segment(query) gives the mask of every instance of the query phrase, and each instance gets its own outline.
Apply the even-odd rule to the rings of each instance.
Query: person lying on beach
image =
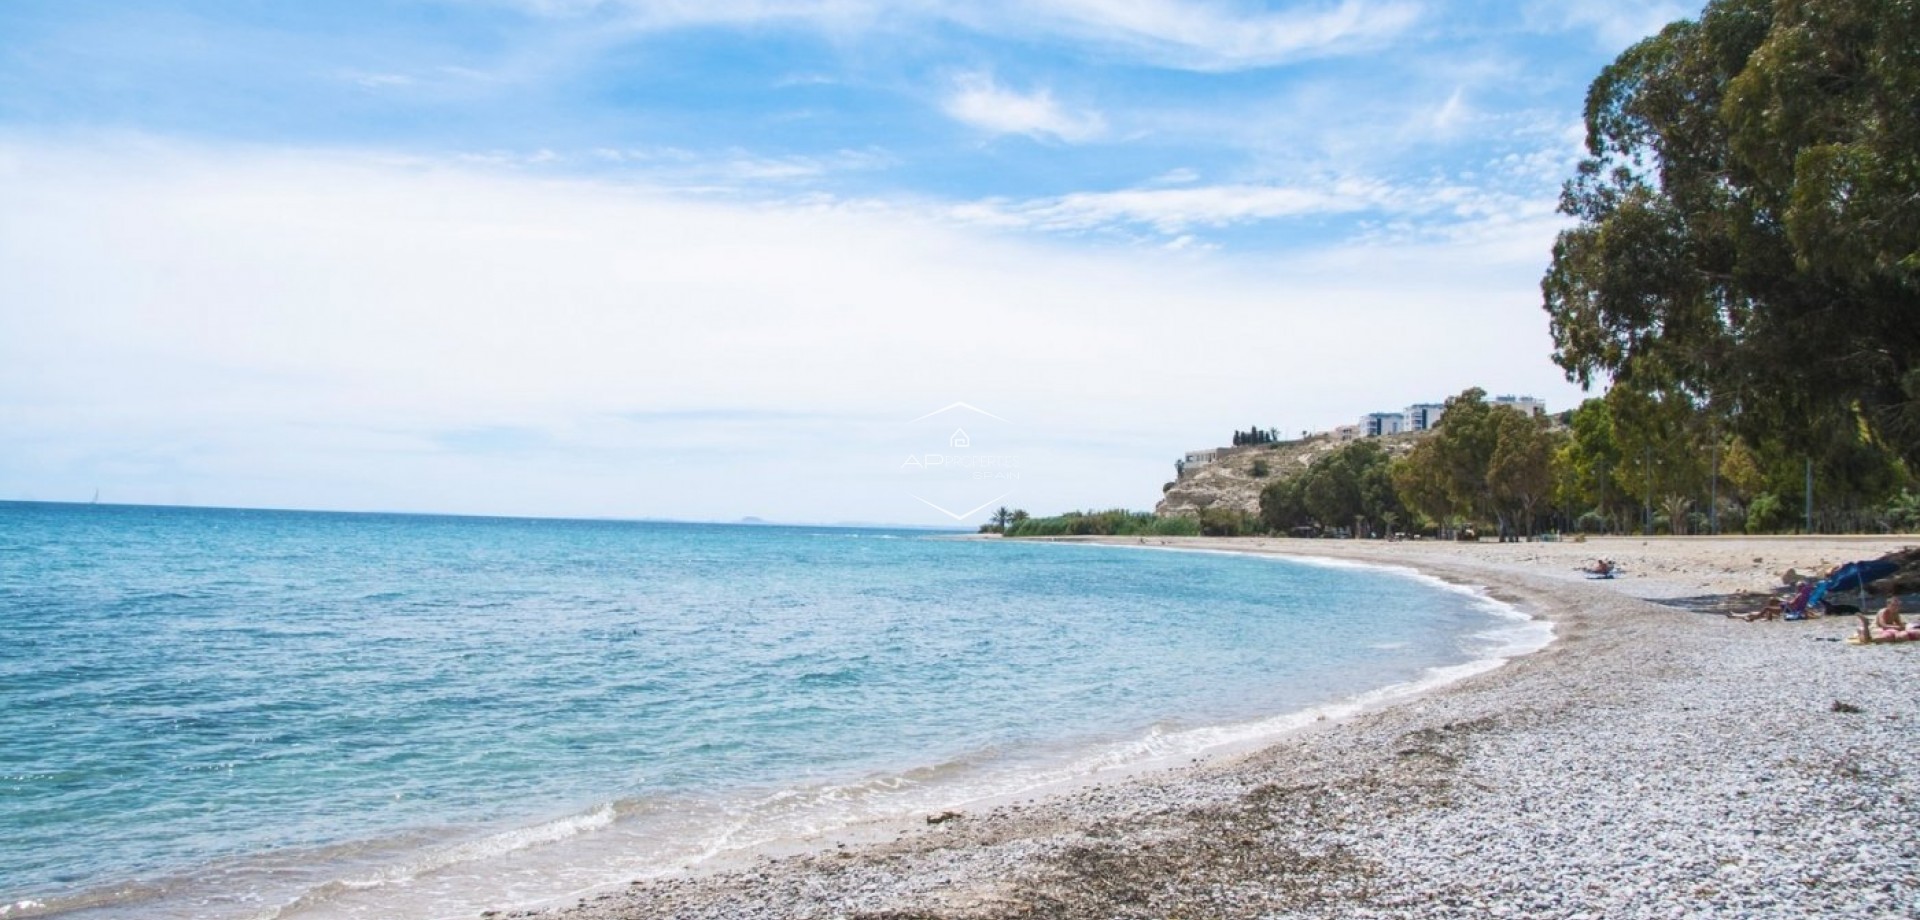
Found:
[[[1861,626],[1858,640],[1863,643],[1916,640],[1920,638],[1920,626],[1908,627],[1900,613],[1901,603],[1897,595],[1889,599],[1888,604],[1870,621],[1864,613],[1859,615]]]
[[[1784,602],[1778,597],[1773,597],[1759,610],[1746,615],[1728,614],[1729,617],[1747,621],[1784,619],[1797,620],[1818,616],[1809,610],[1809,601],[1814,585],[1809,582],[1802,582],[1797,588],[1792,599]]]
[[[1747,622],[1752,622],[1758,620],[1773,620],[1781,618],[1784,609],[1782,600],[1778,597],[1770,597],[1763,607],[1751,613],[1742,615],[1730,612],[1726,614],[1728,618],[1740,619]]]
[[[1615,564],[1610,560],[1602,558],[1590,566],[1583,568],[1584,572],[1590,575],[1601,577],[1611,577],[1616,571]]]

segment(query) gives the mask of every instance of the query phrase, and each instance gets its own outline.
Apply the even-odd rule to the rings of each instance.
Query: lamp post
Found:
[[[1718,518],[1717,491],[1718,463],[1718,439],[1716,434],[1712,440],[1710,488],[1710,506],[1709,511],[1711,532],[1717,537],[1720,533]]]
[[[1645,486],[1643,501],[1643,536],[1651,536],[1652,520],[1651,493],[1652,485],[1652,466],[1651,449],[1649,445],[1645,450],[1644,455]]]
[[[1805,534],[1813,534],[1813,470],[1810,454],[1806,459],[1805,470],[1804,511],[1805,517]]]

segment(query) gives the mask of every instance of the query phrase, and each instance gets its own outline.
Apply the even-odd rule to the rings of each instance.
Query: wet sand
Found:
[[[1314,727],[1262,749],[1017,803],[956,803],[948,821],[861,828],[784,853],[746,854],[718,868],[591,894],[577,904],[538,913],[567,920],[622,918],[848,918],[1489,917],[1888,917],[1920,915],[1920,642],[1859,648],[1842,642],[1854,619],[1745,623],[1720,614],[1754,605],[1787,568],[1807,573],[1919,543],[1920,538],[1619,538],[1580,543],[1468,544],[1274,540],[1149,539],[1151,545],[1308,555],[1401,566],[1479,586],[1556,626],[1549,648],[1403,703]],[[1601,556],[1621,564],[1620,578],[1593,582],[1577,570]]]

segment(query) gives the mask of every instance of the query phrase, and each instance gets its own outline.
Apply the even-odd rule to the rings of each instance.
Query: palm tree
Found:
[[[1385,527],[1386,534],[1386,538],[1391,541],[1394,537],[1395,527],[1399,518],[1398,513],[1390,510],[1382,512],[1381,517]]]
[[[1692,500],[1677,494],[1672,494],[1665,497],[1660,505],[1661,511],[1668,517],[1670,533],[1676,536],[1686,534],[1687,516],[1692,507]]]
[[[1013,512],[1005,506],[1002,506],[990,517],[998,532],[1004,534],[1009,524],[1013,518]]]

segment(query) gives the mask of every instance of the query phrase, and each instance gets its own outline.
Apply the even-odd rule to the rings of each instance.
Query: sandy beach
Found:
[[[1905,917],[1920,912],[1920,643],[1859,647],[1839,641],[1855,629],[1853,617],[1747,624],[1721,613],[1753,608],[1789,568],[1805,574],[1919,543],[1920,538],[1828,538],[1608,538],[1581,543],[1459,544],[1250,539],[1150,539],[1152,545],[1318,556],[1408,567],[1488,591],[1555,625],[1556,640],[1544,650],[1397,705],[1323,723],[1264,748],[1017,803],[955,803],[951,820],[869,829],[784,855],[748,854],[725,867],[606,891],[536,915],[558,918],[800,918],[1545,917]],[[1591,581],[1577,570],[1601,556],[1624,568],[1616,580]],[[1368,629],[1363,604],[1353,620],[1357,636]]]

